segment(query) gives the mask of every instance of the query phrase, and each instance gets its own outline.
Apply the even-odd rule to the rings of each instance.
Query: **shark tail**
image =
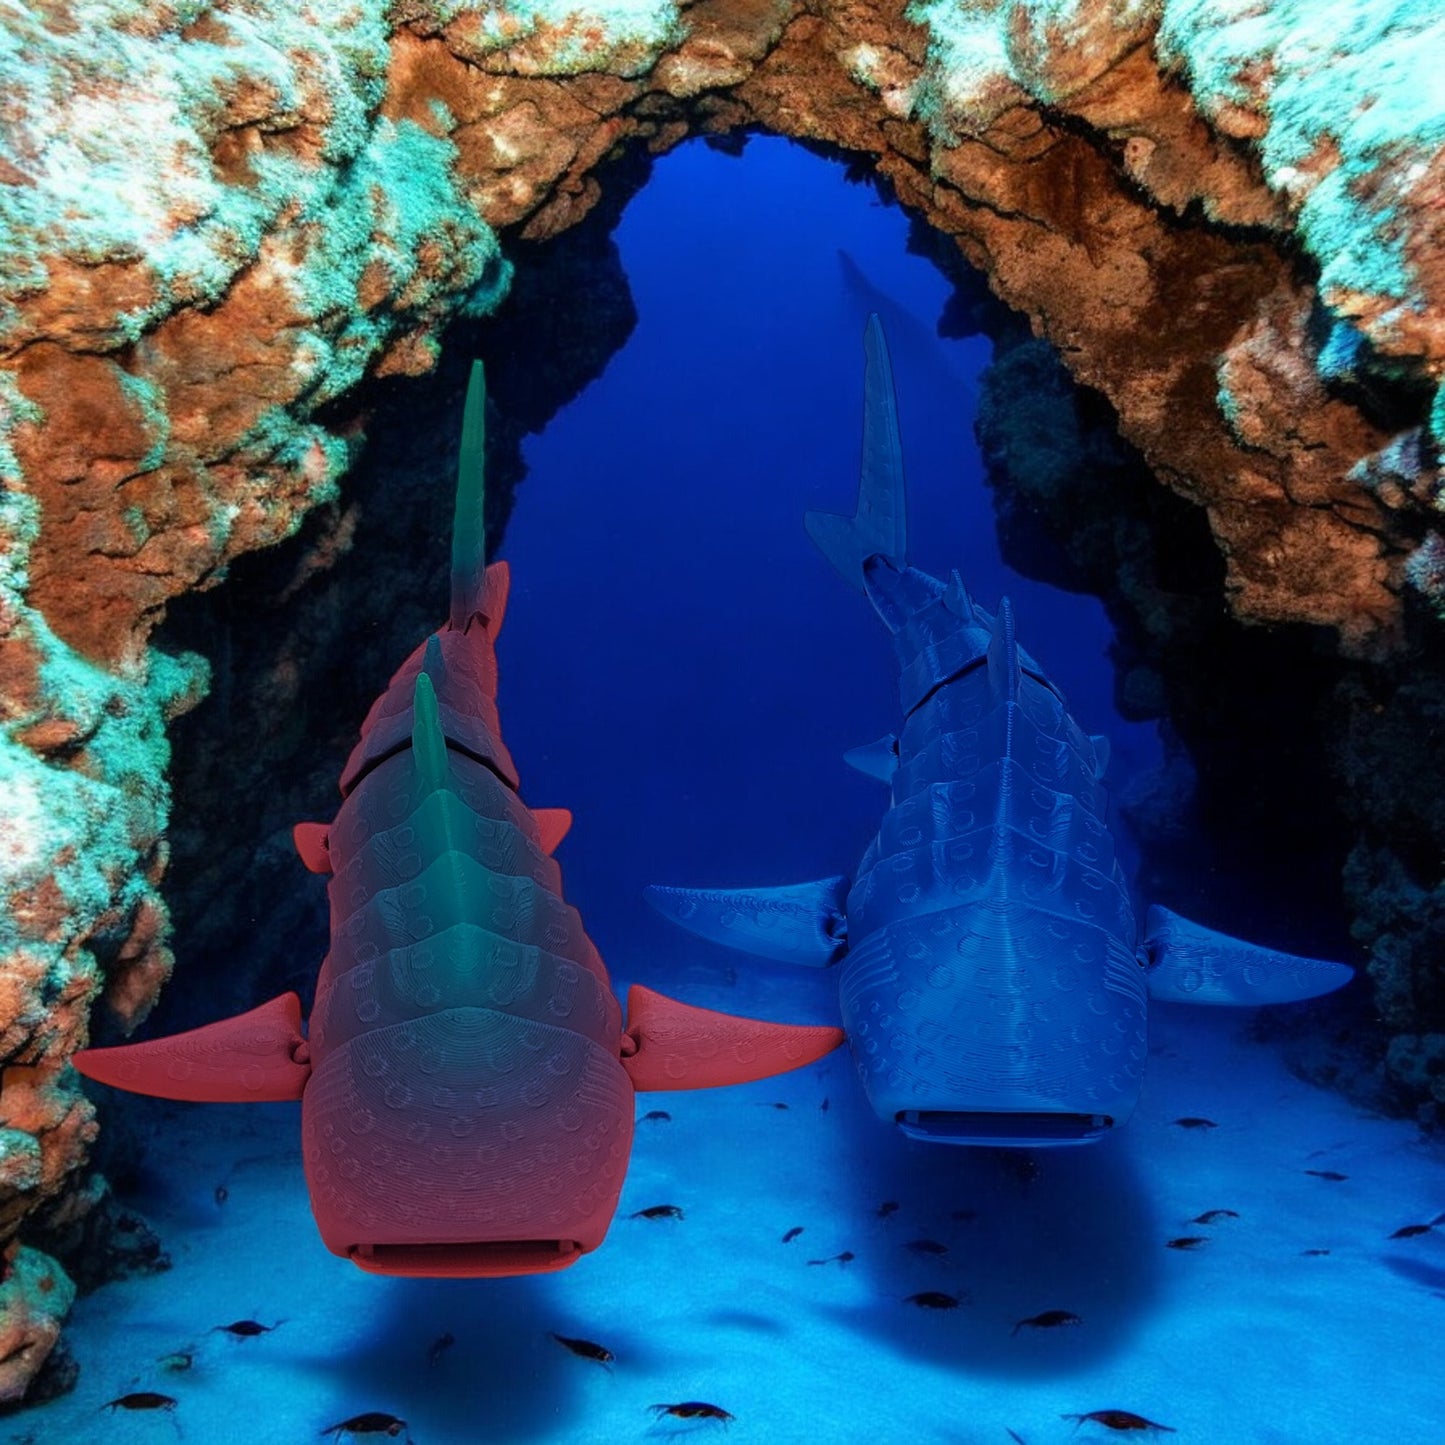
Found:
[[[853,517],[817,511],[806,513],[805,526],[812,540],[842,577],[861,592],[864,588],[864,565],[871,557],[882,556],[900,570],[906,563],[907,539],[904,479],[892,369],[881,323],[876,313],[869,316],[865,331],[865,395],[861,474],[857,505]]]

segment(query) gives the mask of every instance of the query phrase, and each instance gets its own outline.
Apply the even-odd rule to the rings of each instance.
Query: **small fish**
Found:
[[[382,1435],[393,1439],[407,1433],[407,1421],[388,1413],[379,1411],[370,1411],[361,1413],[320,1431],[321,1435],[331,1435],[338,1440],[343,1433],[354,1436],[367,1435]]]
[[[761,1107],[769,1107],[778,1111],[788,1111],[790,1106],[785,1102],[773,1102],[769,1104],[758,1105]]]
[[[427,1362],[429,1367],[435,1367],[442,1357],[455,1343],[455,1336],[449,1331],[435,1338],[427,1350]]]
[[[785,1244],[790,1243],[801,1235],[804,1231],[804,1227],[800,1226],[796,1226],[789,1229],[782,1237],[781,1242]]]
[[[1005,1427],[1006,1432],[1016,1445],[1026,1445],[1026,1443],[1021,1435],[1009,1427]]]
[[[224,1332],[239,1338],[252,1338],[270,1332],[285,1321],[278,1321],[277,1325],[267,1326],[251,1319],[243,1319],[226,1324],[214,1327],[212,1332]]]
[[[1083,1322],[1082,1317],[1070,1311],[1061,1309],[1050,1309],[1031,1317],[1020,1320],[1013,1327],[1010,1335],[1017,1335],[1022,1328],[1027,1327],[1042,1329],[1054,1328],[1066,1326],[1080,1326]]]
[[[1167,1241],[1166,1247],[1177,1250],[1193,1250],[1201,1247],[1208,1242],[1207,1237],[1197,1236],[1182,1236]]]
[[[1239,1219],[1239,1215],[1236,1211],[1221,1208],[1208,1210],[1195,1218],[1190,1222],[1201,1225],[1211,1225],[1226,1219]]]
[[[845,1266],[855,1258],[854,1252],[845,1250],[837,1255],[831,1257],[819,1259],[811,1259],[806,1262],[810,1266],[820,1266],[835,1262]]]
[[[1310,1169],[1303,1171],[1307,1175],[1333,1182],[1341,1182],[1348,1179],[1348,1175],[1332,1170],[1317,1170]]]
[[[1156,1431],[1177,1433],[1177,1429],[1147,1419],[1130,1411],[1119,1409],[1106,1409],[1082,1414],[1064,1414],[1060,1418],[1075,1421],[1077,1425],[1086,1422],[1095,1422],[1115,1431]]]
[[[229,1196],[229,1192],[227,1188],[224,1184],[218,1184],[213,1191],[214,1200],[217,1207],[223,1206],[226,1202]]]
[[[889,1200],[881,1203],[875,1211],[876,1217],[881,1219],[885,1219],[897,1212],[900,1207],[898,1201]]]
[[[1388,1237],[1394,1239],[1412,1238],[1431,1232],[1432,1226],[1428,1224],[1410,1224],[1401,1227],[1392,1232]]]
[[[551,1338],[578,1357],[594,1361],[607,1367],[616,1359],[613,1352],[601,1345],[589,1340],[563,1336],[551,1331]]]
[[[169,1373],[184,1373],[192,1368],[194,1361],[194,1352],[190,1349],[183,1349],[166,1354],[157,1360],[159,1367]]]
[[[1327,1248],[1312,1248],[1301,1251],[1301,1254],[1306,1257],[1318,1257],[1327,1256],[1332,1252]]]
[[[1207,1118],[1192,1116],[1185,1116],[1172,1121],[1175,1125],[1187,1129],[1213,1129],[1218,1127],[1215,1122]]]
[[[682,1209],[676,1205],[668,1204],[659,1204],[637,1211],[630,1216],[633,1219],[642,1219],[655,1220],[664,1218],[681,1220],[685,1217]]]
[[[928,1238],[921,1238],[908,1242],[904,1247],[916,1254],[936,1256],[943,1256],[948,1254],[948,1246],[938,1241]]]
[[[176,1398],[153,1391],[139,1391],[123,1395],[104,1404],[101,1409],[113,1411],[119,1408],[129,1411],[141,1411],[156,1410],[171,1411],[175,1409],[178,1403]]]
[[[668,1111],[660,1109],[655,1109],[645,1113],[642,1117],[642,1122],[671,1122],[671,1116]]]
[[[821,1112],[829,1112],[830,1103],[829,1098],[825,1096],[821,1102],[820,1107]]]
[[[904,1302],[923,1308],[934,1310],[951,1310],[959,1307],[960,1301],[956,1296],[939,1291],[930,1290],[917,1293],[905,1298]]]
[[[686,1401],[673,1404],[654,1404],[648,1408],[657,1416],[668,1415],[681,1419],[708,1419],[719,1420],[726,1423],[736,1419],[733,1415],[720,1407],[706,1402],[698,1401]]]
[[[977,1211],[973,1209],[964,1208],[952,1211],[951,1216],[952,1221],[967,1223],[975,1221],[979,1216]]]

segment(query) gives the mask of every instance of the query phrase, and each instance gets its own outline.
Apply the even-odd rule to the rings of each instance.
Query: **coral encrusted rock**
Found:
[[[1445,20],[1428,0],[1353,5],[1274,0],[696,0],[57,0],[8,10],[0,29],[0,805],[0,1142],[0,1243],[96,1194],[78,1187],[93,1122],[67,1063],[97,997],[125,1024],[143,1018],[171,967],[165,903],[168,723],[205,693],[207,660],[159,651],[151,635],[174,598],[221,583],[235,558],[292,535],[310,510],[336,501],[364,428],[347,404],[362,378],[426,373],[448,319],[495,309],[509,284],[505,247],[555,237],[594,208],[625,152],[753,127],[841,149],[872,165],[1113,408],[1120,429],[1163,483],[1202,508],[1226,564],[1228,602],[1243,620],[1314,623],[1353,659],[1398,659],[1415,615],[1445,614],[1445,548],[1438,455],[1445,419],[1442,267]],[[1443,1024],[1405,1011],[1400,1036],[1433,1041]],[[1398,1050],[1412,1078],[1430,1074],[1430,1042]]]

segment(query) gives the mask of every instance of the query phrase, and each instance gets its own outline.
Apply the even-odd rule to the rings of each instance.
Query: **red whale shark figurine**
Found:
[[[528,810],[498,724],[495,642],[506,607],[507,563],[485,564],[482,514],[484,387],[480,362],[474,364],[465,407],[453,542],[449,621],[409,656],[370,710],[339,782],[343,801],[332,824],[298,824],[294,840],[308,869],[329,874],[330,940],[305,1037],[298,995],[287,993],[247,1013],[175,1036],[75,1054],[74,1063],[89,1078],[134,1092],[192,1101],[301,1101],[304,1166],[313,1211],[325,1246],[374,1274],[446,1277],[492,1277],[559,1270],[600,1245],[614,1215],[630,1156],[636,1090],[700,1088],[755,1080],[814,1061],[843,1041],[837,1028],[764,1023],[691,1007],[636,985],[629,992],[627,1025],[602,960],[563,893],[559,868],[550,855],[572,821],[565,809]]]

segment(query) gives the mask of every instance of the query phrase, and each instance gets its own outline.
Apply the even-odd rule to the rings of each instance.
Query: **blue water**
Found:
[[[640,901],[646,883],[772,885],[852,871],[885,806],[885,789],[842,764],[842,752],[897,728],[896,669],[883,625],[816,552],[802,525],[808,508],[852,512],[857,487],[862,397],[862,329],[870,308],[882,315],[892,353],[909,490],[911,562],[945,578],[954,566],[985,607],[1012,598],[1020,637],[1063,688],[1083,727],[1111,735],[1115,778],[1140,772],[1158,757],[1154,728],[1124,723],[1113,710],[1110,629],[1099,602],[1025,579],[1003,565],[973,429],[978,374],[990,359],[987,340],[940,340],[935,326],[952,286],[931,262],[906,253],[907,219],[866,186],[842,184],[840,169],[779,138],[753,138],[741,159],[691,142],[663,159],[615,233],[639,312],[636,331],[602,377],[525,447],[531,476],[521,489],[501,554],[512,560],[514,593],[500,647],[503,721],[530,803],[573,807],[578,820],[562,854],[568,892],[612,967],[632,978],[635,959],[665,957],[678,940]]]

